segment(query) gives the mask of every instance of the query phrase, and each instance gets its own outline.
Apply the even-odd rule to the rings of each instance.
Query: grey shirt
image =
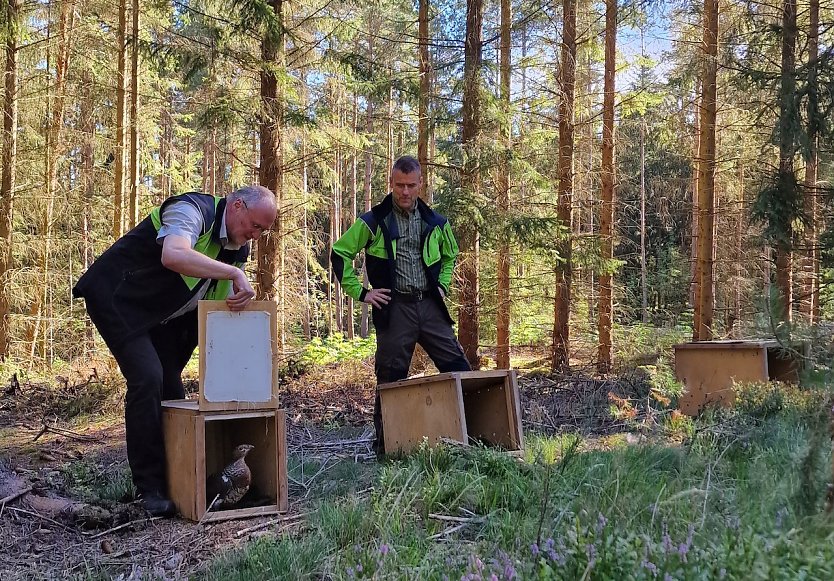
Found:
[[[175,235],[188,239],[193,249],[204,227],[204,221],[201,211],[189,202],[179,201],[168,204],[163,210],[161,216],[162,223],[157,236],[157,244],[162,245],[166,235]],[[162,322],[163,323],[193,310],[197,307],[198,301],[204,297],[212,280],[205,280],[198,291],[188,303]],[[224,210],[221,220],[220,235],[220,241],[223,248],[234,250],[240,249],[240,245],[235,245],[228,240],[226,226],[226,215]]]

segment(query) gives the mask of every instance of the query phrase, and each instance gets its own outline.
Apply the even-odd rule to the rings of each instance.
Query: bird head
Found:
[[[246,456],[254,447],[253,445],[245,444],[241,444],[236,446],[233,452],[233,458],[236,460],[241,458],[245,458]]]

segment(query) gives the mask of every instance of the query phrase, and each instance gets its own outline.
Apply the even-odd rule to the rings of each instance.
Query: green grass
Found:
[[[830,441],[827,434],[825,397],[817,392],[790,391],[779,399],[761,390],[758,396],[742,397],[737,411],[710,414],[692,424],[691,435],[681,444],[614,445],[608,449],[580,452],[583,443],[576,436],[546,437],[529,433],[525,455],[520,459],[487,449],[423,448],[409,456],[375,466],[347,464],[329,469],[309,491],[314,503],[302,531],[274,538],[264,537],[218,559],[198,576],[207,579],[248,579],[254,575],[298,579],[492,579],[663,579],[667,574],[674,579],[834,579],[834,527],[823,510],[824,490],[830,476]],[[368,497],[354,495],[359,485],[344,483],[367,480],[375,487]],[[470,520],[456,531],[446,532],[462,522],[437,519],[436,514]]]

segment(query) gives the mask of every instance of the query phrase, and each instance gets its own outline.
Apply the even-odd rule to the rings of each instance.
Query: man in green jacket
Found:
[[[181,373],[197,344],[197,304],[200,299],[225,299],[230,310],[243,310],[256,294],[241,267],[249,255],[249,242],[273,226],[277,213],[275,195],[263,186],[248,186],[231,193],[225,198],[194,192],[171,197],[103,253],[80,278],[73,290],[74,297],[83,297],[89,315],[117,362],[126,380],[125,421],[128,459],[140,504],[152,515],[171,516],[176,510],[167,494],[161,400],[184,398]]]
[[[407,376],[416,343],[423,347],[440,372],[467,371],[471,369],[452,328],[453,322],[444,301],[449,292],[458,247],[447,219],[430,208],[419,196],[422,179],[420,163],[412,156],[402,156],[393,165],[390,182],[391,192],[381,202],[359,218],[334,245],[331,257],[334,270],[346,294],[372,306],[372,318],[376,331],[375,372],[378,384],[400,380]],[[377,454],[384,454],[384,444],[379,392],[377,390],[374,412],[376,435],[375,447]],[[371,288],[364,288],[353,267],[353,261],[361,249],[365,249],[365,267]]]

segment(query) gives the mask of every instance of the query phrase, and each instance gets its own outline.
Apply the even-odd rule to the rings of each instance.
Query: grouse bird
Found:
[[[206,490],[207,500],[211,503],[217,496],[217,501],[213,504],[213,508],[227,508],[240,501],[249,489],[251,482],[251,471],[245,461],[245,456],[255,447],[248,444],[242,444],[235,447],[233,454],[233,461],[220,471],[208,477],[206,481]]]

